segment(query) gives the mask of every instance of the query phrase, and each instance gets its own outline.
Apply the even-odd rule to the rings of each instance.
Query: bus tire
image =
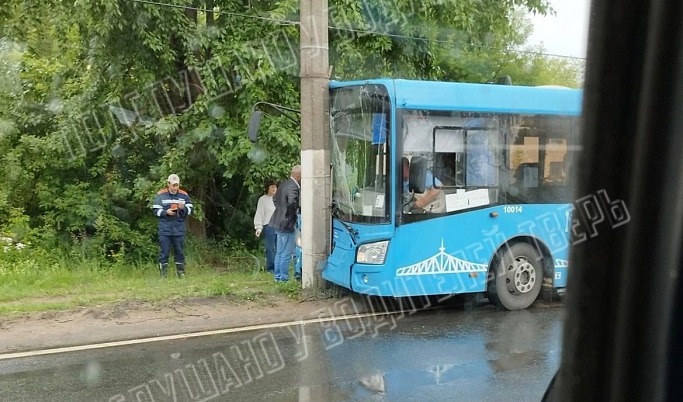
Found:
[[[543,286],[543,268],[540,254],[533,246],[527,243],[520,242],[512,245],[499,257],[494,260],[491,269],[491,281],[488,286],[489,297],[497,307],[512,310],[525,309],[535,302]]]

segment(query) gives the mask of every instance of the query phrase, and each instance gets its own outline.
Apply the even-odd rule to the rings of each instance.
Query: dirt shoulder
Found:
[[[322,299],[318,296],[299,296],[300,300],[291,299],[284,295],[264,295],[254,300],[246,300],[232,296],[221,296],[202,298],[186,298],[154,303],[144,301],[132,300],[89,307],[80,307],[65,311],[52,311],[37,313],[28,313],[11,317],[0,316],[0,354],[61,347],[82,345],[197,332],[303,320],[325,317],[336,317],[356,313],[408,310],[417,306],[405,305],[401,306],[392,299],[378,299],[355,294],[351,294],[340,298]],[[483,302],[479,298],[451,298],[445,305],[475,306]],[[535,305],[549,307],[560,305],[561,301],[539,301]]]
[[[350,313],[349,305],[361,312],[368,310],[361,301],[349,304],[348,300],[342,312],[339,299],[315,300],[311,298],[300,301],[290,299],[285,296],[270,296],[254,301],[235,300],[229,297],[220,297],[181,299],[157,303],[141,301],[128,301],[91,307],[76,308],[68,311],[55,311],[25,314],[13,317],[0,317],[0,354],[32,350],[97,343],[229,328],[316,318],[322,315]]]

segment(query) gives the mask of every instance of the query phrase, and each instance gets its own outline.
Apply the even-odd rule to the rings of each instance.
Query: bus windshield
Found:
[[[390,116],[391,106],[386,88],[380,85],[364,85],[336,89],[331,92],[331,161],[333,168],[332,186],[336,217],[346,221],[373,223],[384,223],[389,221],[388,209],[391,180],[387,180],[390,169]]]

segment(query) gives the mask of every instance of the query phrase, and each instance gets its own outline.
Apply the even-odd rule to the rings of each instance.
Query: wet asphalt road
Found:
[[[563,308],[536,306],[524,311],[499,312],[486,305],[467,312],[462,308],[450,308],[390,317],[386,316],[275,329],[62,354],[0,361],[0,401],[141,401],[349,401],[353,400],[396,401],[539,401],[560,362]]]

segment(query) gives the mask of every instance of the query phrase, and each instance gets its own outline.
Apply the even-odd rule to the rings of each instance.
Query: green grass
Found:
[[[106,264],[97,261],[61,259],[57,262],[45,263],[27,255],[4,262],[0,254],[0,315],[7,315],[54,310],[65,310],[80,306],[88,306],[132,300],[155,302],[186,298],[226,296],[235,301],[258,301],[268,294],[297,298],[299,293],[299,283],[275,284],[271,275],[257,270],[255,262],[259,260],[252,257],[223,258],[220,266],[211,266],[204,260],[194,259],[186,265],[187,278],[177,279],[173,270],[173,264],[169,264],[169,274],[167,279],[161,279],[156,265],[152,263],[140,265]]]

